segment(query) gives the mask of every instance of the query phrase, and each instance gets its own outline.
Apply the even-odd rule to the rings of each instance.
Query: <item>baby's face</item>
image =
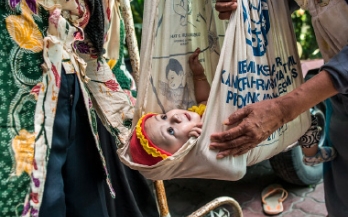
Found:
[[[176,152],[190,137],[189,134],[193,127],[200,123],[201,117],[197,113],[179,109],[175,109],[170,111],[165,114],[161,114],[155,115],[146,120],[145,125],[145,130],[148,136],[153,143],[158,147],[172,154]]]

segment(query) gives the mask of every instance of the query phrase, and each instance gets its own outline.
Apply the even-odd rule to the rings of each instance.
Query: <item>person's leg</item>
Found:
[[[49,157],[45,187],[42,203],[40,210],[40,217],[63,217],[70,216],[77,217],[82,216],[84,217],[107,216],[106,205],[103,184],[103,171],[100,165],[100,160],[90,128],[85,108],[83,102],[80,98],[79,87],[77,80],[76,75],[66,75],[63,68],[61,78],[61,89],[59,93],[56,115],[53,130],[52,146]]]
[[[109,170],[112,183],[117,195],[116,198],[111,198],[111,196],[106,193],[108,208],[110,216],[117,217],[131,216],[132,217],[159,217],[156,201],[151,188],[147,180],[138,172],[140,171],[133,170],[123,164],[120,160],[117,154],[117,147],[115,141],[115,137],[112,136],[103,125],[99,118],[98,121],[98,132],[102,149],[105,154],[105,159]],[[106,190],[108,187],[106,184],[105,186]]]
[[[318,126],[318,122],[317,117],[312,115],[312,123],[310,128],[309,129],[299,140],[304,156],[303,157],[303,162],[307,165],[313,166],[314,165],[321,163],[330,161],[335,158],[337,154],[336,153],[335,149],[332,147],[319,147],[318,144],[320,140],[321,134],[322,129]]]
[[[82,96],[75,98],[76,108],[72,115],[72,120],[71,135],[72,143],[67,152],[67,159],[63,172],[65,188],[67,211],[67,217],[108,217],[103,184],[105,181],[105,177],[98,150],[97,150],[85,107]],[[80,95],[79,88],[75,91],[75,96]],[[77,79],[76,81],[76,86],[78,86]]]
[[[62,171],[63,166],[65,163],[67,154],[66,151],[69,145],[71,110],[72,106],[71,99],[74,93],[74,86],[75,80],[74,75],[66,75],[63,68],[61,79],[60,90],[58,97],[58,100],[55,119],[53,129],[52,147],[51,148],[47,168],[47,172],[45,185],[41,208],[39,213],[41,217],[65,217],[66,213],[64,186]]]

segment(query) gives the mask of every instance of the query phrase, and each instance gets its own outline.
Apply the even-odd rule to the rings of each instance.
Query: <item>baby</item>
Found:
[[[193,54],[189,58],[189,66],[193,74],[194,92],[198,106],[194,106],[188,110],[178,109],[171,110],[164,114],[148,113],[141,117],[138,121],[130,141],[130,153],[134,162],[145,165],[153,165],[173,154],[183,146],[190,137],[198,137],[201,133],[201,126],[202,128],[201,118],[205,110],[205,106],[209,97],[210,85],[205,76],[203,67],[198,60],[198,56],[201,50],[198,47]],[[312,125],[305,135],[302,136],[299,141],[304,154],[303,159],[304,163],[308,165],[313,165],[332,160],[336,155],[336,151],[331,147],[318,147],[320,129],[317,125],[317,120],[312,115]]]
[[[193,74],[194,91],[196,100],[198,104],[187,110],[179,109],[174,109],[169,111],[165,114],[161,114],[149,113],[141,117],[136,126],[130,142],[130,152],[134,162],[147,165],[152,165],[166,158],[174,153],[191,137],[197,137],[200,135],[202,125],[201,120],[210,91],[210,85],[207,80],[205,75],[203,66],[199,62],[198,57],[200,50],[198,47],[189,58],[189,66]]]

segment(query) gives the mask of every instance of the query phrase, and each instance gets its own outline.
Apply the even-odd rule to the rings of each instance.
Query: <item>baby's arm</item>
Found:
[[[200,52],[200,48],[197,48],[193,54],[189,57],[189,66],[193,74],[194,91],[197,104],[206,104],[207,101],[209,96],[210,90],[210,86],[204,73],[204,69],[200,62],[199,61],[198,56]]]

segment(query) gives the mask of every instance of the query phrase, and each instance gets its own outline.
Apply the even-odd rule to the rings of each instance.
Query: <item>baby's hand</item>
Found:
[[[189,133],[189,137],[194,137],[198,138],[201,134],[202,130],[202,123],[197,124],[195,127],[193,127]]]
[[[195,76],[199,77],[204,76],[204,69],[200,62],[199,63],[198,56],[200,52],[200,50],[198,47],[193,54],[189,57],[189,66],[193,74],[193,76]]]

